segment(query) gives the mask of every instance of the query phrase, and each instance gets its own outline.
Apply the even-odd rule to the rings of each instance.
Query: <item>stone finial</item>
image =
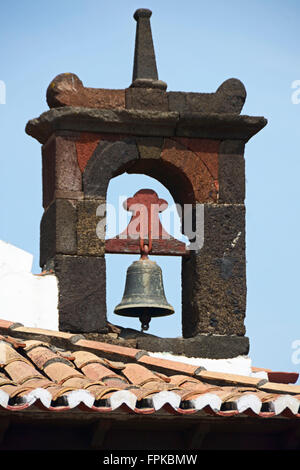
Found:
[[[151,29],[150,19],[152,12],[147,9],[138,9],[134,14],[134,18],[137,22],[135,46],[134,63],[132,84],[131,87],[153,88],[157,88],[165,90],[168,87],[166,83],[158,79],[158,75],[154,48]]]

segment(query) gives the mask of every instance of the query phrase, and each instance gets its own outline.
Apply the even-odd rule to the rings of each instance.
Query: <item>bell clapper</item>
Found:
[[[147,331],[149,328],[149,324],[151,320],[151,315],[149,313],[145,312],[143,312],[139,317],[139,319],[141,323],[141,331]]]
[[[148,259],[149,247],[147,244],[144,244],[141,248],[141,255],[140,259],[144,260],[147,259]]]

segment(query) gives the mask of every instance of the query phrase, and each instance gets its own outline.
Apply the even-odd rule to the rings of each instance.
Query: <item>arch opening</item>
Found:
[[[166,186],[153,177],[142,174],[135,174],[132,167],[130,173],[125,172],[111,179],[108,187],[106,200],[107,204],[106,233],[106,239],[116,236],[126,228],[131,218],[131,213],[125,210],[122,205],[123,201],[132,196],[141,189],[151,189],[168,202],[168,208],[160,214],[160,219],[163,226],[173,237],[188,244],[188,239],[181,233],[181,221],[176,207],[176,203]],[[175,314],[166,317],[152,318],[147,333],[162,337],[176,337],[182,335],[181,300],[181,256],[153,256],[149,255],[149,259],[156,262],[162,270],[164,288],[167,300],[174,308]],[[110,323],[126,328],[140,330],[140,323],[138,318],[123,317],[113,313],[115,306],[121,301],[124,291],[127,268],[135,261],[139,259],[139,255],[111,254],[106,253],[106,284],[107,318]]]

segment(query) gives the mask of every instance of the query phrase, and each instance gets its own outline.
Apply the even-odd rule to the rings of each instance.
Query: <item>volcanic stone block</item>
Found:
[[[222,257],[212,256],[201,252],[197,253],[192,253],[189,259],[183,259],[182,266],[182,314],[183,336],[190,337],[200,334],[234,335],[241,336],[245,334],[244,320],[246,305],[246,276],[245,255],[241,251],[237,257],[234,253],[224,253]]]
[[[77,215],[76,204],[74,201],[65,199],[57,199],[46,209],[41,219],[40,232],[40,266],[43,267],[47,262],[49,260],[59,253],[66,254],[76,254],[77,248],[76,226],[77,222]]]
[[[240,80],[232,78],[227,80],[221,84],[215,93],[176,92],[169,92],[167,93],[170,111],[178,111],[182,113],[196,112],[207,113],[225,113],[240,114],[246,98],[246,91],[244,85]]]
[[[138,335],[137,338],[137,348],[145,351],[158,352],[169,352],[178,355],[184,355],[184,339],[179,337],[180,338],[163,338],[151,335],[147,336]]]
[[[46,208],[55,199],[55,190],[70,191],[75,193],[77,198],[78,192],[81,192],[82,188],[82,180],[77,158],[75,143],[73,137],[61,136],[57,136],[53,135],[43,147],[42,152],[43,191],[43,207]]]
[[[126,165],[130,162],[134,163],[139,157],[136,143],[134,139],[125,139],[125,140],[114,142],[101,141],[94,152],[87,164],[83,176],[84,193],[86,197],[105,198],[106,196],[107,188],[111,178],[121,173]]]
[[[150,19],[152,12],[147,9],[139,9],[135,11],[134,17],[137,22],[136,30],[135,53],[134,58],[133,81],[137,79],[150,79],[157,80],[158,78],[154,48],[151,29]]]
[[[245,198],[245,171],[244,148],[244,142],[240,141],[232,141],[223,141],[220,146],[219,157],[219,202],[223,203],[243,203]]]
[[[246,272],[245,249],[245,207],[241,204],[204,204],[204,245],[199,251],[191,251],[190,257],[182,260],[182,311],[183,333],[184,337],[189,337],[205,333],[209,334],[232,335],[240,336],[245,334],[244,320],[246,304]]]
[[[194,199],[199,202],[217,202],[217,186],[218,158],[219,142],[214,140],[202,139],[175,138],[171,139],[165,138],[162,156],[162,160],[170,163],[182,173],[187,181],[192,185]]]
[[[204,204],[204,244],[201,253],[214,257],[222,258],[230,256],[238,257],[245,252],[245,206],[242,204]]]
[[[166,91],[152,88],[129,88],[125,90],[126,104],[126,109],[142,109],[150,111],[168,111],[168,101]]]
[[[233,358],[242,355],[247,355],[249,351],[249,338],[238,336],[212,335],[203,335],[199,334],[191,338],[161,338],[149,335],[150,336],[137,336],[137,348],[140,349],[153,352],[167,352],[188,357],[192,357],[218,359]]]
[[[125,108],[125,90],[116,90],[104,89],[88,88],[84,87],[82,82],[77,75],[70,73],[63,73],[56,76],[49,85],[47,91],[47,102],[50,108],[66,106],[84,106],[88,108],[102,108],[106,109],[115,108]]]
[[[103,256],[105,252],[105,210],[100,210],[100,214],[104,214],[101,218],[98,210],[105,207],[105,199],[98,199],[96,200],[86,200],[78,202],[77,242],[77,253],[80,255]]]
[[[159,137],[141,137],[136,139],[137,144],[139,153],[141,159],[157,159],[161,158],[161,154],[163,147],[164,143],[164,139]]]
[[[244,336],[206,335],[198,335],[192,338],[186,338],[183,340],[184,344],[184,355],[188,357],[196,357],[216,359],[234,358],[234,357],[246,355],[249,353],[249,338]]]
[[[106,319],[106,290],[105,257],[87,257],[59,255],[55,257],[55,273],[58,277],[59,293],[59,330],[77,333],[94,332],[107,332]]]

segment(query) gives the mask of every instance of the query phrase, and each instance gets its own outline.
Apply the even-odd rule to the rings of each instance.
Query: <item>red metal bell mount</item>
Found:
[[[153,255],[182,256],[189,254],[186,244],[176,239],[166,232],[161,223],[158,214],[168,208],[168,203],[164,200],[159,198],[155,191],[148,189],[142,189],[136,193],[133,197],[127,199],[123,204],[124,208],[133,214],[131,219],[126,229],[120,234],[113,238],[106,240],[105,245],[105,249],[106,253],[140,254],[144,244],[148,245],[149,252]]]

